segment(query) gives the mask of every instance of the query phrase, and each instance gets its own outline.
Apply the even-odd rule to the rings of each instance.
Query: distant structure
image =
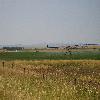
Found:
[[[51,48],[58,49],[60,47],[56,46],[48,46],[47,44],[47,48]]]
[[[89,46],[94,46],[98,44],[61,44],[63,45],[60,44],[56,45],[58,44],[54,45],[56,44],[48,45],[47,43],[47,48],[62,49],[66,49],[66,50],[70,49],[74,49],[87,48]]]
[[[25,48],[23,47],[3,47],[4,50],[16,51],[17,50],[23,50]]]
[[[97,44],[83,44],[88,46],[91,45],[93,46],[94,45],[99,45]]]

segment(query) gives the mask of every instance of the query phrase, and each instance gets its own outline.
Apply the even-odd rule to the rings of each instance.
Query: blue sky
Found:
[[[0,44],[30,44],[47,42],[48,43],[52,42],[53,43],[65,43],[69,42],[82,43],[100,43],[100,0],[0,0]]]

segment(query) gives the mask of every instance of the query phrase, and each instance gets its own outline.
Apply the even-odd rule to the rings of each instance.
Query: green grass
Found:
[[[72,52],[72,55],[68,54],[64,55],[66,54],[63,52],[58,53],[52,52],[4,52],[0,53],[0,60],[46,60],[44,59],[53,60],[71,60],[76,59],[74,60],[87,59],[91,59],[92,61],[92,59],[96,60],[100,60],[100,52],[98,51],[89,51],[91,52],[87,51],[83,51],[85,52]]]

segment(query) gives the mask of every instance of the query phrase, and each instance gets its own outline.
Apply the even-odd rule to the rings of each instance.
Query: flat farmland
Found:
[[[14,52],[10,51],[6,52],[0,52],[0,99],[3,100],[99,100],[100,98],[100,51],[98,50],[92,49],[90,50],[71,50],[71,52],[66,51],[48,50],[44,52],[42,50],[32,51],[28,51]]]

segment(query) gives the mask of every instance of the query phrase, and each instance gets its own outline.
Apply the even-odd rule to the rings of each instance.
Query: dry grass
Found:
[[[2,61],[0,61],[0,99],[3,100],[99,100],[100,98],[100,60],[58,60],[60,61],[55,60],[51,60],[33,61],[19,61],[15,60],[17,61],[5,61],[4,67],[3,68]]]

